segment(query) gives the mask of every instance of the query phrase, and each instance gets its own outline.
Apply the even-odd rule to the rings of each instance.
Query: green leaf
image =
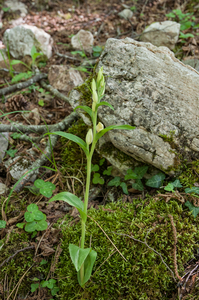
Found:
[[[183,187],[179,180],[177,178],[173,183],[172,181],[173,186],[177,188],[179,188]]]
[[[43,219],[41,220],[36,222],[35,230],[36,229],[38,231],[42,231],[47,229],[48,225],[48,223],[44,220]]]
[[[114,186],[118,187],[121,183],[120,178],[121,177],[117,176],[115,178],[108,182],[108,186]]]
[[[101,52],[102,51],[102,47],[100,46],[94,46],[92,50],[94,51],[92,52]]]
[[[84,279],[82,283],[81,282],[80,277],[80,273],[79,271],[77,275],[78,277],[78,281],[81,286],[82,286],[90,279],[94,263],[95,263],[97,255],[97,252],[93,250],[92,249],[86,258],[84,264]]]
[[[74,265],[77,272],[79,271],[81,267],[89,253],[91,249],[91,248],[82,249],[75,245],[71,244],[69,244],[69,251],[71,259]]]
[[[27,209],[30,213],[31,212],[39,210],[37,205],[33,203],[29,205],[28,205]]]
[[[18,150],[16,149],[8,149],[10,150],[6,150],[6,152],[9,156],[13,158],[14,156],[15,158],[15,155]]]
[[[31,284],[31,293],[35,292],[39,286],[39,283],[35,283]]]
[[[190,37],[194,37],[194,35],[190,33],[185,34],[181,32],[179,36],[179,38],[185,39]]]
[[[101,158],[103,159],[100,159],[99,164],[101,166],[104,164],[105,160],[105,158]]]
[[[127,186],[125,182],[123,182],[119,185],[121,186],[124,193],[128,195],[129,194],[128,191]]]
[[[0,228],[2,229],[6,227],[6,221],[2,220],[0,220]]]
[[[173,193],[174,189],[174,185],[172,183],[168,183],[168,185],[163,189],[167,191],[172,191]]]
[[[25,212],[24,217],[27,223],[28,222],[33,222],[34,220],[34,216],[32,212]]]
[[[21,134],[16,132],[15,131],[12,135],[11,133],[11,137],[14,139],[17,139],[21,137]]]
[[[32,58],[34,54],[37,53],[37,50],[35,46],[33,45],[31,49],[31,56]]]
[[[60,289],[58,289],[60,288],[56,286],[52,288],[54,289],[51,290],[51,295],[54,296],[55,296]]]
[[[34,185],[38,188],[42,188],[44,186],[45,182],[45,181],[41,179],[38,179],[34,181]]]
[[[92,181],[94,185],[95,184],[104,184],[104,179],[100,178],[100,174],[99,173],[95,173]]]
[[[144,187],[140,179],[137,179],[135,183],[132,184],[132,187],[137,190],[142,191],[144,190]]]
[[[70,205],[76,207],[76,208],[82,210],[83,212],[84,206],[83,202],[78,198],[78,197],[71,193],[67,192],[62,192],[54,196],[48,201],[49,203],[53,201],[61,200],[66,202]]]
[[[12,78],[11,83],[15,83],[21,81],[23,79],[27,79],[31,77],[32,77],[33,73],[32,72],[28,72],[26,73],[21,73],[16,75]]]
[[[42,108],[44,105],[45,104],[43,99],[40,99],[38,102],[38,106],[39,104]]]
[[[28,223],[27,223],[25,227],[25,231],[30,233],[36,230],[36,225],[37,225],[35,221],[32,222]]]
[[[37,234],[37,231],[36,230],[34,231],[33,232],[31,236],[32,240]]]
[[[23,228],[25,224],[26,223],[18,223],[15,225],[19,228],[23,229]]]
[[[40,189],[36,188],[33,184],[33,186],[26,186],[23,188],[28,190],[33,194],[38,196],[39,194],[40,196]]]
[[[129,125],[112,125],[110,126],[109,126],[102,130],[98,133],[97,132],[96,138],[97,140],[101,137],[107,132],[110,130],[116,129],[123,130],[132,130],[136,128],[137,127],[133,127]]]
[[[127,174],[125,176],[125,180],[136,179],[137,179],[138,175],[136,174],[135,173],[132,169],[128,169],[127,172]]]
[[[185,189],[185,193],[192,193],[199,194],[199,187],[190,187],[192,188],[187,188]]]
[[[20,60],[13,60],[9,63],[12,65],[19,64],[20,63],[24,63]]]
[[[152,187],[157,188],[161,187],[165,178],[165,174],[161,173],[158,173],[158,174],[147,180],[146,185]]]
[[[93,165],[92,163],[91,168],[91,172],[95,172],[99,171],[99,166],[97,164]]]
[[[35,211],[32,213],[34,217],[34,220],[38,221],[41,220],[45,219],[45,213],[44,215],[41,211],[37,210],[38,211]]]
[[[85,142],[80,138],[72,134],[59,131],[51,133],[49,133],[45,134],[47,135],[48,134],[52,134],[61,136],[66,138],[76,143],[82,148],[86,155],[87,157],[89,153],[89,152],[87,148],[87,146],[86,142]]]
[[[107,168],[108,169],[104,171],[103,174],[104,175],[111,175],[111,174],[113,167],[111,166]]]
[[[79,108],[82,109],[87,112],[90,116],[93,121],[93,112],[91,108],[87,106],[77,106],[74,110],[74,111]]]
[[[190,21],[186,21],[185,23],[181,23],[180,30],[183,31],[187,29],[191,28],[192,24],[192,22]]]
[[[107,106],[113,110],[114,110],[113,106],[107,102],[105,101],[103,101],[101,102],[96,105],[96,109],[100,106],[104,105]]]
[[[42,260],[40,263],[40,265],[48,264],[47,263],[47,261],[43,259]]]
[[[135,173],[137,174],[137,179],[142,179],[146,172],[147,172],[148,168],[148,166],[142,166],[140,167],[135,167],[134,172]]]
[[[187,206],[193,215],[194,217],[195,218],[199,212],[199,207],[195,207],[193,204],[188,201],[185,203],[185,206]]]

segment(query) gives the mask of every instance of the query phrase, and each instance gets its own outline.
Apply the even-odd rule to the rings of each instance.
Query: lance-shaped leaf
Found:
[[[76,196],[73,194],[69,192],[62,192],[52,197],[49,201],[50,202],[59,200],[67,202],[70,205],[77,208],[80,214],[80,215],[84,222],[86,222],[87,217],[87,213],[86,215],[83,210],[84,210],[84,205],[82,201]]]
[[[92,109],[90,107],[86,106],[77,106],[74,110],[74,111],[79,108],[82,109],[87,112],[90,116],[93,121],[93,116]]]
[[[113,129],[128,130],[132,130],[136,128],[137,127],[135,127],[128,125],[113,125],[109,126],[102,130],[98,133],[97,132],[96,138],[97,140],[101,137],[107,132]]]
[[[69,244],[69,251],[71,259],[74,265],[77,272],[79,271],[82,265],[89,254],[91,248],[89,248],[83,249],[75,245],[71,244]]]
[[[89,152],[87,148],[87,144],[80,138],[72,134],[59,131],[57,131],[52,133],[48,133],[45,135],[51,134],[58,135],[66,138],[76,143],[82,148],[86,155],[87,157],[89,154]]]
[[[97,108],[100,106],[104,105],[109,107],[113,110],[114,110],[113,106],[109,103],[105,101],[103,101],[99,103],[96,105],[96,109]]]
[[[92,249],[86,258],[84,264],[84,278],[83,282],[81,282],[80,277],[80,272],[78,272],[78,281],[81,286],[82,286],[90,279],[93,267],[94,264],[97,256],[97,252],[93,250]]]

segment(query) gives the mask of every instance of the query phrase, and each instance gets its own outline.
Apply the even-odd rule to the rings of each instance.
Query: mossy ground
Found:
[[[174,271],[173,254],[173,247],[174,243],[172,227],[168,214],[173,216],[177,232],[178,243],[177,244],[177,256],[179,273],[183,274],[184,264],[193,257],[194,250],[199,236],[198,229],[198,225],[188,211],[185,211],[177,201],[173,200],[166,204],[164,200],[158,201],[147,197],[144,201],[134,200],[133,204],[125,203],[121,201],[101,207],[97,210],[93,209],[89,210],[89,215],[104,229],[116,246],[128,261],[126,263],[117,251],[96,271],[99,267],[115,249],[98,226],[90,219],[88,219],[86,238],[86,247],[89,247],[91,239],[92,247],[98,254],[96,263],[93,272],[94,274],[83,290],[78,284],[75,270],[71,262],[68,247],[69,243],[79,244],[79,240],[81,233],[81,228],[80,223],[70,226],[70,220],[69,218],[63,226],[63,239],[62,244],[63,250],[57,270],[57,275],[59,279],[60,294],[58,298],[63,300],[70,299],[92,299],[99,300],[114,299],[164,300],[171,299],[173,293],[176,293],[176,285],[170,272],[162,262],[159,256],[142,243],[134,241],[127,237],[118,235],[114,233],[131,235],[137,239],[144,241],[148,231],[151,230],[148,235],[147,242],[150,246],[160,253],[168,266]]]

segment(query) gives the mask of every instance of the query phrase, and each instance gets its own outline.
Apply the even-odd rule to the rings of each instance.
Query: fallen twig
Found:
[[[23,251],[24,251],[35,248],[35,246],[29,246],[22,249],[18,250],[14,253],[14,254],[10,256],[5,260],[1,263],[0,268],[6,263],[7,263],[12,259],[19,253]]]
[[[50,85],[45,83],[44,80],[41,80],[40,83],[42,87],[48,90],[55,96],[66,102],[70,104],[69,99],[69,98],[64,95],[58,91],[58,90],[54,88]]]
[[[36,82],[40,81],[42,79],[47,78],[48,75],[44,73],[42,73],[35,75],[35,76],[28,80],[23,82],[18,83],[2,89],[0,91],[0,96],[10,93],[11,93],[19,89],[20,90],[25,88],[28,87]]]

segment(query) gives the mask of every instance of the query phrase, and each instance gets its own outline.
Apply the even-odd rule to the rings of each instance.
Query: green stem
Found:
[[[88,156],[87,157],[87,171],[86,188],[84,200],[84,212],[87,216],[88,201],[89,197],[89,193],[91,174],[91,168],[92,158],[95,147],[96,141],[95,142],[96,134],[96,130],[97,114],[97,110],[94,114],[93,123],[93,140],[90,152]],[[85,223],[82,219],[82,227],[81,244],[81,248],[84,249],[85,238],[86,224],[86,220]],[[83,263],[80,269],[80,277],[82,283],[84,279],[84,263]]]

